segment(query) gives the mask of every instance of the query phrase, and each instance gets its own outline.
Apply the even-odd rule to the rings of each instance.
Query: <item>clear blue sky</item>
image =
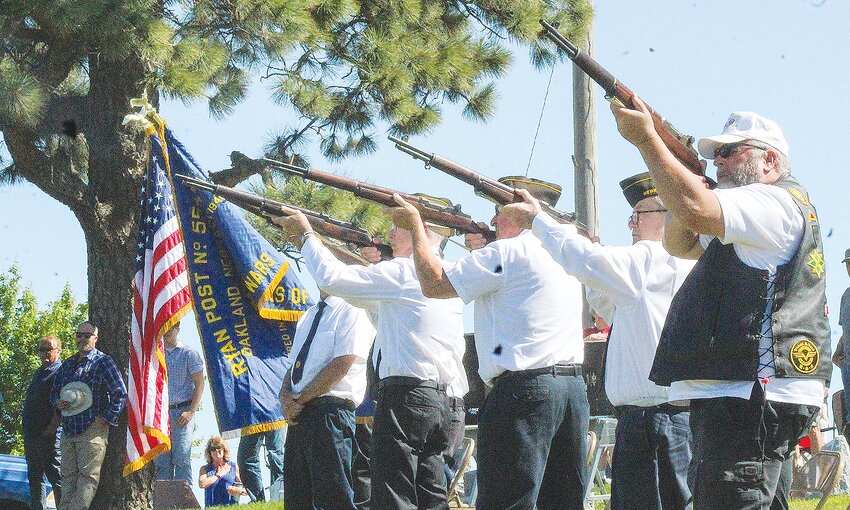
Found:
[[[756,111],[778,122],[789,142],[792,171],[808,189],[822,221],[828,276],[828,298],[832,312],[833,344],[838,340],[837,314],[840,296],[850,282],[841,260],[850,240],[845,201],[848,179],[838,159],[850,130],[850,110],[843,95],[850,82],[850,2],[828,0],[815,2],[723,1],[656,1],[628,2],[609,0],[596,2],[594,57],[682,131],[699,137],[719,133],[730,111]],[[445,106],[443,124],[428,135],[410,140],[430,152],[439,153],[493,177],[525,172],[550,72],[531,69],[525,48],[514,51],[514,67],[498,84],[499,98],[495,116],[485,125],[462,120],[456,107]],[[25,279],[43,303],[58,296],[64,283],[69,281],[78,299],[86,299],[85,245],[81,229],[69,210],[28,184],[0,190],[0,271],[17,262]],[[160,111],[185,146],[206,169],[213,171],[229,166],[228,154],[235,149],[257,157],[270,133],[285,129],[293,119],[292,113],[267,101],[266,83],[258,83],[251,97],[223,122],[210,119],[203,104],[186,107],[180,103],[166,102]],[[473,195],[471,189],[435,170],[430,170],[399,152],[382,135],[376,155],[335,165],[323,160],[314,145],[313,166],[403,190],[448,196],[479,220],[489,221],[493,205]],[[571,66],[562,63],[555,70],[529,174],[564,186],[560,209],[573,210],[573,151]],[[645,169],[637,151],[618,135],[606,103],[596,88],[601,239],[606,245],[631,243],[625,220],[630,211],[616,184],[622,179]],[[208,396],[198,420],[204,438],[216,431]],[[184,327],[184,343],[199,345],[192,327]],[[456,259],[461,251],[452,249],[447,256]],[[840,378],[835,377],[833,389],[840,388]]]

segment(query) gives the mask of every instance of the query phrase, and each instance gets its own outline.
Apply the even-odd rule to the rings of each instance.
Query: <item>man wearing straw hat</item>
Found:
[[[108,440],[109,428],[118,424],[118,416],[126,404],[127,393],[122,375],[112,358],[95,348],[98,338],[98,328],[86,320],[76,328],[75,336],[78,352],[66,360],[59,369],[51,396],[51,401],[62,414],[61,426],[63,430],[60,443],[61,457],[60,469],[62,484],[62,496],[58,506],[59,510],[84,510],[89,508],[97,489]]]

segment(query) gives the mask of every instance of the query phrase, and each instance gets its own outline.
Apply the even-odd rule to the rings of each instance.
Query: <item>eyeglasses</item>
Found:
[[[88,338],[94,335],[94,333],[90,332],[76,332],[75,335],[76,338]]]
[[[669,210],[665,208],[650,210],[642,211],[634,211],[628,218],[628,224],[638,225],[640,220],[640,215],[642,214],[660,212],[666,212]]]
[[[728,158],[734,154],[737,154],[744,151],[738,149],[749,148],[753,148],[763,150],[770,150],[766,147],[749,143],[732,143],[722,145],[715,150],[715,159],[718,157]]]
[[[223,450],[224,449],[220,446],[209,447],[209,452],[211,453]]]

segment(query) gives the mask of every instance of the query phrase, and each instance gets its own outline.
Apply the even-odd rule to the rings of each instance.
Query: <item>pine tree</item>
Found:
[[[576,39],[591,16],[586,0],[360,0],[0,0],[0,124],[5,152],[0,181],[11,184],[24,178],[70,208],[80,223],[87,241],[88,293],[91,320],[101,328],[100,346],[122,366],[127,364],[137,198],[143,174],[144,138],[138,127],[121,128],[130,99],[146,93],[156,105],[160,97],[177,98],[185,102],[207,101],[212,117],[226,116],[246,94],[251,75],[262,74],[275,81],[275,100],[299,114],[303,120],[272,142],[275,156],[294,158],[304,143],[318,143],[329,159],[372,153],[379,127],[396,134],[423,133],[441,121],[441,103],[461,103],[465,117],[483,122],[494,113],[495,79],[505,73],[511,61],[507,41],[529,44],[532,61],[540,65],[551,64],[557,57],[537,42],[539,18],[561,21],[563,32]],[[125,432],[120,426],[112,431],[95,508],[126,509],[151,508],[151,468],[121,479]],[[237,165],[214,176],[218,182],[234,185],[260,169]]]

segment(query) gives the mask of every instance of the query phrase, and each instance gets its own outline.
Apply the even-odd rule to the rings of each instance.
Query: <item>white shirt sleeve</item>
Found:
[[[788,191],[778,186],[757,183],[735,188],[713,190],[720,203],[723,215],[724,227],[724,237],[720,242],[734,245],[736,253],[743,262],[751,267],[772,270],[790,260],[796,252],[803,235],[804,221],[799,209]]]
[[[468,304],[480,296],[492,293],[500,288],[503,284],[504,278],[504,257],[497,241],[479,249],[473,251],[465,257],[453,263],[444,262],[444,270],[449,280],[459,297]]]
[[[565,271],[574,276],[583,284],[618,304],[637,295],[643,286],[646,276],[647,260],[652,257],[648,247],[639,244],[626,247],[608,247],[595,243],[578,234],[574,225],[560,223],[547,214],[537,214],[532,225],[532,233],[539,239],[546,250]]]
[[[352,354],[363,360],[367,360],[372,341],[375,336],[375,330],[366,316],[366,311],[353,307],[348,307],[340,313],[338,325],[334,332],[335,336],[334,350],[332,356],[335,358]]]
[[[338,260],[315,236],[311,236],[302,247],[301,252],[307,268],[319,288],[331,294],[344,299],[354,306],[370,309],[369,301],[396,299],[401,296],[405,280],[402,267],[399,263],[392,261],[381,262],[367,266],[348,265]]]

